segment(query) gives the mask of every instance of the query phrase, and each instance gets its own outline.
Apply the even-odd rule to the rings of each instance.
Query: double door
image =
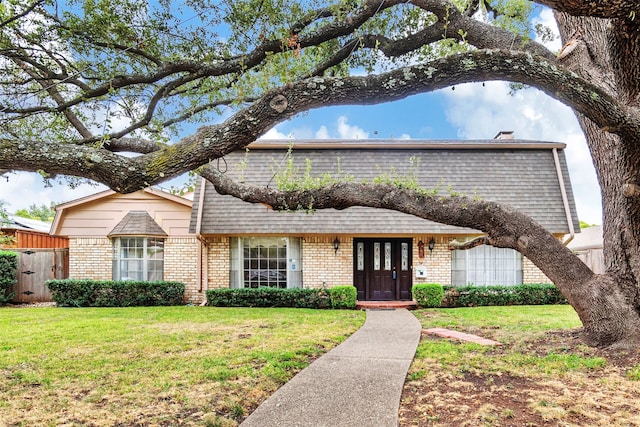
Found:
[[[399,239],[395,238],[379,239],[370,239],[354,239],[354,283],[356,287],[358,300],[367,301],[411,300],[412,272],[412,239]]]

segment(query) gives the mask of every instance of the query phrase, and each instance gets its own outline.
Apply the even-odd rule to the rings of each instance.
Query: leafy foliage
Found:
[[[13,286],[17,281],[16,273],[17,269],[17,260],[18,258],[17,253],[13,252],[0,250],[0,306],[5,304],[13,299],[14,293],[12,292]]]
[[[46,206],[44,203],[39,206],[35,204],[31,204],[28,209],[20,209],[15,212],[15,215],[21,217],[26,218],[33,219],[45,222],[50,222],[54,219],[55,211],[52,206]]]
[[[357,301],[357,291],[355,287],[351,285],[344,285],[342,286],[336,286],[329,288],[329,292],[331,301],[331,307],[338,309],[352,309],[356,307]]]
[[[63,280],[50,280],[45,282],[51,292],[53,300],[60,306],[81,307],[117,307],[140,306],[159,306],[182,305],[185,287],[184,283],[174,282],[113,281],[101,281],[78,279],[65,279]]]
[[[426,283],[422,284],[417,284],[412,287],[412,294],[417,304],[421,307],[429,308],[441,306],[444,296],[444,290],[442,284],[432,283]]]
[[[211,289],[206,292],[208,305],[220,307],[284,307],[307,308],[330,308],[332,302],[330,293],[323,289],[282,289],[276,288],[262,287],[254,289],[250,288],[232,289],[223,288],[217,289]]]
[[[565,297],[560,292],[554,284],[523,284],[516,286],[463,286],[459,287],[445,286],[445,297],[443,303],[443,307],[501,306],[514,305],[536,305],[559,304],[567,304]]]

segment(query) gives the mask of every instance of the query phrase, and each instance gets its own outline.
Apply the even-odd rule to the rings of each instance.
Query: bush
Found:
[[[4,305],[13,299],[14,296],[13,287],[17,280],[16,272],[18,255],[14,252],[0,250],[0,305]]]
[[[352,309],[356,307],[357,299],[357,291],[355,287],[351,285],[344,285],[342,286],[337,286],[329,288],[329,292],[331,301],[331,307],[335,309]]]
[[[422,307],[441,307],[444,296],[444,290],[442,285],[434,283],[427,283],[425,284],[417,284],[412,287],[412,295],[418,305]]]
[[[331,299],[328,292],[323,289],[284,289],[264,287],[256,288],[228,289],[230,288],[211,289],[206,292],[208,305],[220,307],[284,307],[307,308],[327,308],[331,306]]]
[[[45,282],[51,292],[54,301],[61,306],[92,307],[117,307],[140,306],[159,306],[182,305],[185,287],[184,283],[174,282],[113,281],[105,281],[69,279],[62,280],[50,280]]]
[[[449,286],[445,287],[445,297],[442,306],[449,307],[490,306],[525,305],[567,304],[567,300],[562,295],[554,284],[524,284],[516,286],[469,286],[457,287]]]

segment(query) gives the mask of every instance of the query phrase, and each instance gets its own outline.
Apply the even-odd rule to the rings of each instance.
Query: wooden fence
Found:
[[[44,249],[11,249],[18,253],[18,258],[17,283],[13,289],[15,293],[13,301],[18,303],[47,302],[52,301],[51,295],[49,289],[45,286],[44,281],[52,279],[61,279],[68,278],[69,264],[69,248],[60,248]]]

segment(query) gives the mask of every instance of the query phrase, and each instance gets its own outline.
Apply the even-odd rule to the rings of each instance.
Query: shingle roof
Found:
[[[108,237],[125,236],[157,236],[164,237],[168,236],[146,211],[130,211],[125,216],[114,228],[108,235]]]
[[[310,160],[312,176],[328,172],[334,175],[339,171],[352,175],[359,181],[394,172],[401,176],[414,175],[423,188],[440,188],[443,196],[453,191],[509,205],[531,216],[553,233],[565,233],[569,231],[552,149],[557,149],[574,228],[580,230],[563,149],[565,144],[518,140],[446,141],[377,141],[295,141],[292,154],[296,165],[304,175],[306,159]],[[304,234],[353,234],[357,235],[396,234],[470,234],[473,230],[436,223],[394,211],[362,207],[355,207],[339,211],[331,209],[317,211],[313,214],[275,212],[259,204],[249,204],[232,197],[218,195],[211,184],[207,182],[200,233],[204,235],[273,234],[299,235]],[[290,141],[263,142],[251,145],[249,153],[237,152],[226,156],[227,175],[247,183],[275,187],[274,171],[283,164]],[[190,231],[195,233],[201,187],[197,186],[194,200]]]

